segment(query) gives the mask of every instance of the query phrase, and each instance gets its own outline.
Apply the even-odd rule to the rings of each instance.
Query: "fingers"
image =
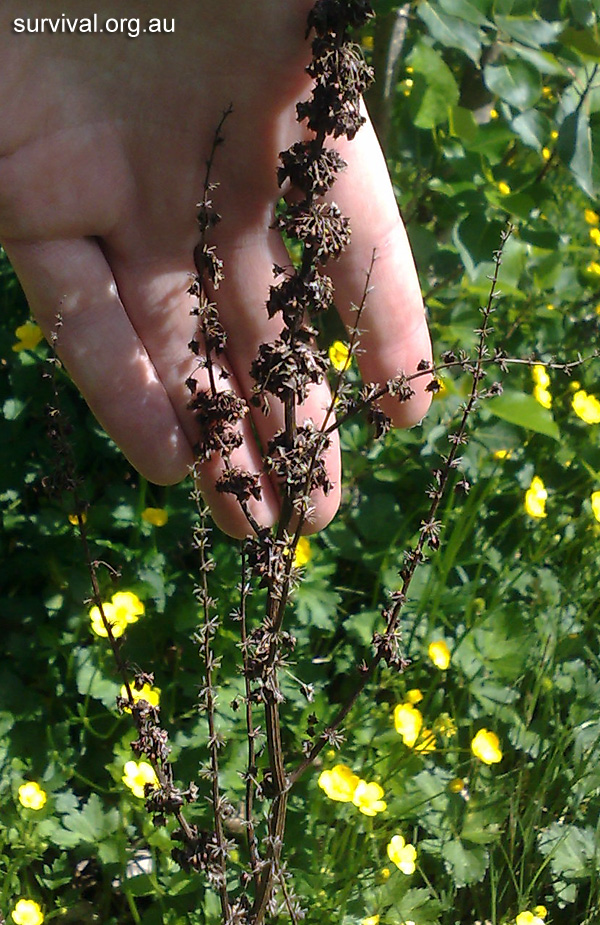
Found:
[[[365,289],[367,273],[374,253],[375,259],[366,306],[360,321],[361,334],[358,361],[365,381],[383,383],[401,373],[414,374],[420,359],[431,360],[431,346],[417,274],[404,226],[399,214],[384,158],[372,127],[369,121],[358,133],[352,142],[340,141],[338,147],[348,166],[337,179],[331,197],[350,220],[352,232],[351,244],[337,262],[328,264],[328,270],[334,281],[336,306],[348,328],[352,329],[356,317],[349,307],[360,304]],[[429,406],[431,396],[424,390],[430,377],[424,376],[411,383],[416,395],[409,402],[400,404],[397,399],[386,398],[382,405],[396,426],[410,426],[422,419]]]
[[[227,236],[219,240],[218,251],[223,260],[225,277],[217,293],[220,316],[228,332],[227,355],[243,394],[250,400],[255,383],[250,373],[251,366],[261,344],[272,341],[280,335],[283,325],[280,315],[269,320],[265,304],[274,281],[273,265],[285,266],[290,261],[277,232],[264,230],[265,224],[259,223],[253,228],[229,228]],[[341,467],[338,434],[333,434],[330,446],[325,455],[326,468],[333,487],[327,495],[315,490],[311,497],[313,511],[307,519],[306,532],[315,532],[327,525],[339,508],[341,487]],[[310,419],[317,427],[321,427],[331,402],[331,394],[327,383],[323,382],[312,387],[305,402],[297,408],[297,422],[301,424]],[[268,415],[253,409],[253,421],[259,442],[264,451],[275,434],[284,427],[284,410],[280,401],[273,397]],[[277,479],[272,482],[277,491]]]
[[[140,273],[139,317],[153,317],[152,357],[125,311],[114,276],[97,242],[85,239],[38,244],[6,243],[6,250],[23,285],[33,311],[48,340],[57,331],[57,351],[96,416],[136,469],[154,483],[172,483],[185,477],[193,461],[194,424],[191,414],[185,411],[187,400],[184,383],[197,364],[186,346],[194,330],[193,320],[181,310],[186,275],[181,269],[145,275]],[[251,531],[234,497],[217,493],[214,485],[221,466],[216,458],[202,467],[200,487],[220,526],[232,535],[243,536]],[[261,461],[248,420],[241,424],[244,441],[232,462],[253,472],[260,471]],[[252,511],[260,523],[272,524],[279,506],[268,481],[264,479],[264,500],[251,503]],[[141,279],[150,280],[145,289]]]

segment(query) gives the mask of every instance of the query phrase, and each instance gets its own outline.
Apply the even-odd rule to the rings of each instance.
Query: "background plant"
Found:
[[[598,395],[596,364],[584,365],[573,380],[548,367],[543,404],[533,396],[542,374],[525,363],[506,376],[504,394],[481,405],[474,438],[461,454],[471,493],[446,500],[441,551],[417,572],[402,624],[402,652],[412,663],[403,677],[385,668],[345,722],[346,742],[300,781],[289,803],[288,861],[311,921],[513,922],[518,914],[546,905],[548,922],[594,922],[599,910],[597,873],[598,779],[598,503],[600,456],[593,401],[583,405],[588,423],[572,407],[575,394]],[[513,356],[536,356],[536,366],[597,346],[600,267],[596,202],[599,50],[595,4],[444,3],[384,4],[362,39],[375,64],[385,59],[398,17],[406,28],[386,104],[390,166],[419,266],[438,352],[472,348],[500,231],[508,217],[515,225],[501,268],[502,297],[494,317],[494,342]],[[45,347],[14,333],[28,315],[21,295],[3,263],[1,489],[3,503],[2,574],[5,656],[1,670],[3,892],[1,910],[9,921],[19,897],[39,903],[46,919],[85,922],[219,922],[219,900],[171,862],[169,836],[146,817],[142,799],[122,780],[136,731],[113,707],[121,685],[106,641],[89,630],[89,581],[66,503],[45,491],[56,466],[45,432],[50,394],[41,373]],[[369,425],[353,420],[344,428],[345,500],[338,519],[305,549],[305,579],[295,595],[293,626],[297,644],[285,689],[289,738],[305,736],[313,712],[322,717],[349,697],[360,658],[369,656],[383,588],[398,588],[403,549],[417,537],[433,466],[447,450],[448,424],[466,397],[467,375],[450,371],[423,427],[372,443]],[[204,718],[197,715],[198,660],[190,639],[199,619],[192,592],[198,562],[189,542],[194,520],[186,485],[166,490],[141,482],[95,425],[65,379],[61,393],[78,471],[85,474],[94,555],[121,573],[99,567],[103,599],[129,591],[143,601],[145,613],[128,625],[123,651],[144,668],[152,667],[180,781],[192,780],[208,758]],[[224,678],[218,710],[219,730],[228,743],[221,764],[222,787],[244,799],[234,760],[245,747],[242,677]],[[215,575],[224,619],[216,644],[224,665],[237,659],[237,629],[225,617],[237,605],[238,553],[226,539],[215,536]],[[330,800],[317,780],[341,763],[366,784],[380,784],[386,808],[368,816],[353,801]],[[423,733],[409,745],[395,727],[396,708],[407,703],[423,717]],[[417,849],[415,873],[402,873],[386,852],[395,834]],[[502,760],[488,765],[472,753],[471,742],[481,728],[497,736]],[[18,789],[27,781],[36,781],[48,797],[39,809],[22,804]],[[529,515],[524,502],[535,475],[546,493],[540,518]],[[444,669],[431,662],[429,646],[444,641],[451,659]],[[245,836],[234,814],[228,828],[243,865]],[[327,318],[322,325],[323,345],[347,337]],[[291,674],[315,691],[311,705]]]

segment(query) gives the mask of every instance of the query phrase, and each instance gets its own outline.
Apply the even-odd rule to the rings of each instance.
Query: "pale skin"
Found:
[[[250,363],[260,343],[278,336],[281,320],[269,321],[264,307],[273,278],[272,265],[289,263],[278,235],[269,228],[280,191],[276,179],[277,156],[303,133],[295,118],[295,103],[310,96],[310,82],[303,71],[311,51],[304,37],[309,0],[59,0],[2,0],[0,7],[0,239],[20,279],[36,319],[49,339],[61,315],[57,352],[98,419],[138,471],[157,484],[176,483],[190,471],[198,428],[186,406],[190,396],[184,382],[198,365],[186,346],[195,332],[188,289],[198,231],[195,206],[201,198],[207,159],[222,112],[233,104],[214,166],[214,203],[222,218],[212,240],[224,264],[225,278],[217,294],[222,321],[229,335],[225,364],[232,374],[228,384],[247,398],[251,393]],[[344,322],[352,327],[351,303],[360,302],[373,250],[377,255],[363,319],[359,361],[365,381],[383,382],[403,371],[411,373],[431,352],[418,280],[381,151],[370,124],[351,142],[335,143],[348,163],[331,196],[352,222],[352,243],[341,259],[327,268],[336,286],[336,304]],[[175,33],[129,37],[125,34],[15,34],[14,17],[82,17],[97,16],[175,19]],[[202,467],[201,488],[219,526],[236,537],[250,532],[234,498],[218,494],[213,485],[221,463],[216,459]],[[249,419],[244,426],[244,445],[235,453],[235,464],[260,472],[262,447],[282,423],[280,408],[267,417],[253,411],[258,444]],[[328,466],[335,488],[329,495],[315,494],[309,530],[318,531],[332,519],[340,500],[340,453],[336,443],[328,453]],[[384,406],[396,426],[409,426],[422,419],[431,401],[423,379],[415,381],[416,396],[405,405],[389,398]],[[276,522],[280,507],[276,487],[262,476],[263,500],[251,504],[254,516],[266,526]],[[326,384],[314,388],[301,413],[320,423],[329,400]]]

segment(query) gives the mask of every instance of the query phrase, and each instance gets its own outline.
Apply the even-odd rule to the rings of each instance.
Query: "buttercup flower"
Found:
[[[532,368],[532,377],[535,384],[540,386],[543,388],[547,388],[550,384],[550,378],[545,366],[542,364],[535,364]]]
[[[368,783],[363,780],[359,780],[354,792],[352,801],[359,809],[364,814],[368,816],[374,816],[379,812],[384,811],[387,807],[386,802],[382,799],[384,792],[380,785],[374,782]]]
[[[438,640],[431,642],[428,648],[428,654],[430,659],[437,668],[441,670],[446,670],[450,663],[450,657],[451,659],[449,648],[444,640]]]
[[[44,918],[40,905],[36,902],[32,900],[20,899],[11,913],[13,921],[18,925],[42,925]]]
[[[544,925],[544,921],[542,917],[537,915],[530,911],[523,911],[517,915],[516,920],[516,925]]]
[[[527,514],[532,517],[537,518],[543,518],[547,516],[545,508],[547,497],[547,491],[542,480],[537,476],[533,477],[530,487],[525,494],[525,507]]]
[[[339,372],[342,372],[346,370],[350,364],[350,352],[348,346],[343,342],[338,340],[331,345],[328,352],[330,361],[335,370]]]
[[[592,261],[586,268],[586,273],[591,276],[600,276],[600,264],[596,261]]]
[[[422,692],[418,689],[412,689],[406,692],[406,699],[409,704],[415,705],[423,700],[423,696]]]
[[[144,761],[136,762],[132,760],[125,763],[122,779],[126,786],[130,788],[136,797],[141,798],[145,798],[145,785],[150,784],[154,786],[158,785],[158,779],[153,768],[149,763]]]
[[[87,522],[87,515],[85,511],[84,511],[79,514],[75,513],[70,513],[68,516],[68,520],[72,525],[77,526],[80,522],[84,524]]]
[[[511,193],[511,189],[509,185],[504,181],[500,181],[498,184],[498,188],[499,192],[503,195],[508,195]]]
[[[549,390],[550,380],[546,367],[542,364],[535,364],[532,368],[532,376],[534,383],[534,389],[533,394],[537,401],[545,408],[549,409],[552,404],[552,397]]]
[[[137,621],[145,612],[145,607],[141,600],[133,592],[117,592],[112,597],[110,602],[103,603],[103,611],[106,618],[111,625],[113,635],[117,638],[121,636],[128,625]],[[92,628],[97,635],[106,637],[108,634],[102,620],[99,607],[94,605],[89,612]]]
[[[403,703],[396,706],[394,713],[394,722],[395,728],[406,746],[425,753],[435,749],[435,738],[432,731],[423,726],[423,717],[420,711],[410,703]]]
[[[18,352],[25,350],[34,350],[43,339],[43,335],[41,329],[35,322],[29,321],[16,328],[15,335],[18,339],[16,343],[12,346],[13,351]]]
[[[594,491],[591,496],[591,502],[592,510],[596,520],[600,522],[600,491]]]
[[[585,209],[584,214],[585,221],[589,224],[595,226],[600,223],[600,217],[594,210],[590,209]]]
[[[352,802],[357,787],[360,782],[360,778],[352,772],[350,768],[343,764],[339,764],[330,770],[326,770],[321,773],[318,779],[318,784],[330,799],[342,802]]]
[[[539,917],[539,918],[543,919],[547,917],[548,911],[546,907],[542,904],[541,904],[534,907],[533,912],[534,915]]]
[[[379,925],[380,917],[377,913],[376,915],[370,916],[362,920],[362,925]]]
[[[496,734],[483,728],[476,734],[471,743],[471,749],[474,755],[484,763],[490,765],[502,761],[502,752],[499,746],[499,740]]]
[[[141,514],[141,519],[150,524],[157,527],[162,527],[168,522],[168,514],[166,510],[160,508],[146,507]]]
[[[533,391],[534,398],[543,408],[550,409],[552,406],[552,396],[549,390],[539,385],[535,385]]]
[[[155,707],[159,705],[161,692],[160,688],[152,687],[146,682],[139,691],[131,684],[130,688],[135,704],[140,700],[144,700],[152,706]],[[120,692],[120,696],[125,699],[127,698],[127,689],[125,685],[122,685]],[[130,712],[130,707],[125,707],[126,712]]]
[[[420,711],[410,703],[404,703],[396,706],[394,713],[394,723],[396,731],[402,738],[405,745],[409,747],[413,747],[418,737],[423,725],[423,717]]]
[[[416,865],[417,851],[413,845],[406,843],[402,835],[394,835],[389,843],[387,847],[387,854],[390,859],[404,874],[409,875],[415,872]]]
[[[111,626],[113,635],[116,639],[123,634],[127,625],[125,621],[118,623],[115,617],[115,608],[110,602],[103,603],[102,611],[106,619]],[[108,637],[108,632],[102,619],[100,608],[96,604],[89,610],[89,615],[93,632],[97,635],[104,637]]]
[[[600,247],[600,229],[595,227],[590,229],[589,235],[594,244]]]
[[[19,787],[18,792],[18,798],[20,803],[26,808],[34,810],[41,810],[47,801],[47,795],[37,782],[26,782]]]
[[[578,390],[573,396],[572,401],[572,405],[575,412],[585,423],[592,424],[600,423],[600,401],[594,396],[589,394],[583,390]]]
[[[299,568],[305,566],[312,557],[312,552],[309,538],[303,536],[299,538],[296,548],[294,558],[294,567]]]

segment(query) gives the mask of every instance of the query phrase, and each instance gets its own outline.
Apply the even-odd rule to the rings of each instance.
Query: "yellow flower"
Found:
[[[423,700],[423,696],[422,692],[418,689],[410,689],[406,694],[406,699],[409,704],[415,705]]]
[[[13,351],[18,352],[25,350],[34,350],[43,339],[43,335],[41,329],[35,322],[28,321],[15,329],[15,336],[19,339],[12,347]]]
[[[594,244],[600,247],[600,228],[595,227],[590,229],[589,233],[590,237]]]
[[[553,94],[552,88],[546,85],[542,87],[542,94],[544,97],[549,99],[552,98]]]
[[[405,745],[409,747],[413,747],[418,738],[420,732],[423,725],[423,717],[420,711],[416,707],[409,703],[403,703],[396,706],[394,713],[394,723],[396,731],[402,738]]]
[[[435,738],[431,730],[423,726],[423,717],[420,711],[410,703],[404,703],[396,706],[394,713],[394,722],[395,728],[406,746],[425,753],[435,749]]]
[[[16,925],[41,925],[44,920],[44,916],[38,903],[32,900],[20,899],[17,903],[11,915]]]
[[[146,682],[139,691],[132,684],[130,687],[134,702],[136,703],[140,700],[144,700],[152,706],[157,707],[160,701],[161,688],[152,687]],[[127,699],[127,688],[123,684],[119,693],[122,698]],[[130,707],[125,707],[126,711],[130,712]]]
[[[497,110],[494,108],[492,108],[489,113],[489,116],[491,120],[493,120],[498,119],[499,115]]]
[[[502,761],[502,752],[499,746],[499,740],[495,733],[489,731],[483,728],[476,734],[471,743],[471,749],[474,755],[484,763],[490,765]]]
[[[587,393],[583,390],[579,390],[574,395],[572,399],[572,405],[575,412],[585,423],[594,424],[600,422],[600,401],[594,396]]]
[[[330,361],[335,370],[339,372],[342,372],[346,370],[350,364],[350,352],[348,346],[343,342],[338,340],[331,345],[328,352]]]
[[[507,449],[500,449],[495,451],[493,455],[494,459],[501,460],[506,459],[511,457],[511,451]]]
[[[380,917],[377,913],[376,915],[370,916],[362,920],[362,925],[379,925]]]
[[[117,592],[111,597],[111,602],[103,603],[103,611],[106,618],[111,625],[113,635],[117,638],[123,635],[128,624],[136,622],[145,612],[145,606],[133,592]],[[93,606],[89,614],[93,630],[97,635],[105,637],[108,635],[101,618],[99,606]]]
[[[352,801],[359,809],[362,813],[368,816],[374,816],[379,812],[384,811],[387,807],[386,802],[382,799],[384,792],[380,785],[374,782],[369,783],[363,780],[359,780],[354,792]]]
[[[549,148],[545,147],[542,150],[542,156],[544,160],[548,161],[551,157],[551,151]]]
[[[41,788],[37,782],[26,782],[19,787],[18,792],[19,802],[26,808],[34,810],[41,810],[47,801],[47,793]]]
[[[146,507],[141,514],[141,519],[150,524],[157,527],[162,527],[168,522],[168,514],[166,510],[160,508]]]
[[[548,913],[547,908],[541,904],[534,907],[533,912],[534,915],[542,919],[546,918]]]
[[[309,538],[303,536],[299,538],[294,555],[294,567],[299,568],[305,566],[310,560],[312,556],[311,544]]]
[[[429,657],[435,666],[441,670],[446,670],[450,663],[451,658],[449,648],[444,640],[436,640],[431,642],[428,648],[428,653]]]
[[[384,882],[388,880],[391,875],[391,871],[388,867],[384,867],[381,871],[381,877]]]
[[[115,608],[111,603],[103,602],[102,607],[102,612],[108,623],[110,624],[113,636],[117,638],[124,634],[126,626],[126,622],[117,622],[115,615]],[[107,637],[108,633],[103,621],[100,609],[96,604],[89,611],[92,631],[98,636]]]
[[[352,772],[350,768],[342,764],[338,764],[333,769],[323,771],[318,778],[318,784],[330,799],[341,802],[352,802],[357,787],[360,782],[360,778]]]
[[[585,209],[584,214],[585,221],[592,226],[596,226],[600,224],[600,216],[594,210],[590,209]]]
[[[532,377],[535,384],[545,389],[550,385],[550,378],[545,366],[542,364],[535,364],[532,368]]]
[[[529,911],[525,911],[518,914],[516,918],[516,925],[544,925],[543,918],[534,914],[533,912]]]
[[[87,522],[87,515],[85,511],[79,514],[75,513],[68,514],[68,520],[72,525],[77,526],[80,522],[84,524]]]
[[[550,409],[552,406],[552,396],[549,390],[539,385],[535,385],[533,392],[534,397],[543,408]]]
[[[545,509],[547,497],[547,491],[542,480],[537,476],[533,477],[530,487],[525,494],[525,508],[528,515],[535,518],[543,518],[547,516]]]
[[[402,835],[394,835],[387,846],[387,854],[390,859],[404,874],[409,875],[415,872],[417,852],[414,846],[406,843]]]
[[[498,184],[498,189],[501,195],[508,195],[511,193],[511,189],[509,185],[504,181],[500,181]]]
[[[552,130],[550,136],[552,140],[556,140],[559,136],[559,134],[557,130]]]
[[[586,268],[586,274],[593,276],[600,276],[600,264],[596,261],[591,261]]]
[[[600,491],[594,491],[591,496],[591,504],[593,513],[596,520],[600,522]]]
[[[144,761],[136,762],[132,760],[125,763],[122,779],[126,786],[130,788],[136,797],[141,798],[145,798],[145,788],[146,784],[150,784],[155,787],[159,782],[153,767],[149,763]]]
[[[462,778],[454,778],[448,783],[448,788],[452,793],[459,794],[463,792],[466,786],[466,781]]]

